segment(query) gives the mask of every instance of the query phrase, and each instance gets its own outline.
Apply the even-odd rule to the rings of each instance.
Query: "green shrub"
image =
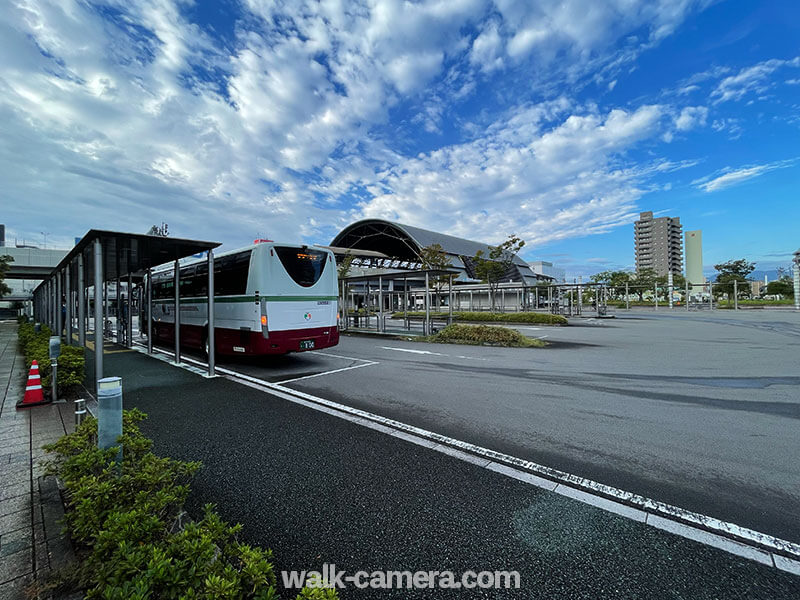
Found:
[[[21,350],[26,359],[28,369],[34,359],[37,362],[43,388],[49,391],[51,383],[52,367],[49,355],[49,339],[53,334],[49,327],[42,325],[39,333],[35,332],[34,323],[26,322],[19,324],[18,333],[18,339]],[[73,346],[62,344],[60,354],[58,358],[58,394],[62,397],[70,394],[83,383],[85,375],[85,355],[83,347]]]
[[[453,318],[455,321],[498,322],[561,325],[567,325],[568,321],[565,317],[549,313],[527,312],[507,313],[485,312],[453,311]],[[425,314],[423,311],[411,311],[407,313],[410,318],[424,318]],[[442,319],[448,318],[448,313],[444,312],[431,312],[431,318]],[[401,318],[405,315],[401,312],[395,312],[392,317]]]
[[[210,599],[227,598],[276,599],[276,580],[271,551],[252,547],[237,540],[241,525],[228,526],[208,504],[201,519],[182,526],[184,503],[189,492],[189,482],[201,463],[179,461],[154,455],[151,450],[152,442],[141,434],[138,424],[146,416],[137,409],[123,412],[122,464],[114,463],[117,448],[101,450],[96,447],[97,421],[89,417],[75,432],[44,448],[53,455],[46,466],[48,473],[59,477],[64,484],[66,507],[64,526],[75,544],[79,562],[64,577],[61,587],[84,590],[87,598],[118,600],[154,598]],[[329,594],[318,598],[338,598],[334,590],[325,590]],[[298,598],[317,598],[306,589]]]
[[[425,340],[434,342],[479,345],[490,345],[516,347],[545,347],[546,343],[542,340],[529,338],[515,330],[503,327],[482,325],[451,324]]]

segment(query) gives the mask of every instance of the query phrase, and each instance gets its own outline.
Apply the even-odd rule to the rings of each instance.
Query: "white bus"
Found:
[[[214,260],[215,334],[215,350],[218,355],[246,355],[280,354],[325,348],[337,345],[339,341],[338,316],[338,285],[335,258],[329,250],[305,246],[276,243],[270,240],[257,240],[252,246],[219,254]],[[203,258],[180,265],[180,345],[200,349],[208,353],[208,260]],[[174,267],[155,270],[152,277],[153,340],[169,343],[174,339]]]

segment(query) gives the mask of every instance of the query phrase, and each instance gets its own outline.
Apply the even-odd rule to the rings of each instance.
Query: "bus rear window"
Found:
[[[315,284],[319,280],[327,262],[327,253],[321,251],[305,248],[279,247],[273,247],[286,271],[295,282],[304,287],[309,287]]]

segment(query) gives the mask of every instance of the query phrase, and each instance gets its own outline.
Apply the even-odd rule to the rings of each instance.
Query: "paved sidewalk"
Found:
[[[0,392],[2,399],[0,410],[0,539],[0,599],[13,600],[27,598],[23,590],[36,580],[41,579],[52,568],[58,568],[67,557],[69,546],[60,534],[61,502],[52,480],[39,482],[42,471],[40,460],[45,454],[40,446],[54,441],[72,429],[72,403],[44,405],[23,410],[16,410],[16,402],[23,397],[27,373],[25,361],[18,351],[16,322],[0,322]]]

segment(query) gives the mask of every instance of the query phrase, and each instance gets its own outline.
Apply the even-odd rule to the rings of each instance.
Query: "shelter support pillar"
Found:
[[[86,316],[87,312],[86,299],[86,293],[84,261],[84,255],[82,251],[77,258],[77,268],[78,270],[76,295],[78,303],[78,342],[81,347],[85,347],[86,341]]]
[[[448,313],[448,325],[453,324],[453,285],[452,274],[448,278]]]
[[[147,353],[152,354],[153,349],[152,328],[153,316],[152,293],[152,270],[148,267],[146,276],[147,278],[146,296],[147,306]]]
[[[121,305],[121,278],[117,275],[116,282],[116,340],[118,344],[123,344],[123,326],[121,318],[122,314]]]
[[[208,350],[207,354],[208,366],[208,373],[209,377],[215,376],[215,325],[214,270],[214,257],[213,250],[208,250],[208,317],[207,340]]]
[[[65,292],[66,300],[65,313],[66,321],[65,325],[66,335],[66,343],[71,346],[72,343],[72,333],[73,325],[72,321],[73,317],[73,301],[71,280],[72,268],[71,263],[68,263],[65,268]]]
[[[125,314],[126,316],[126,322],[125,324],[127,333],[126,338],[127,342],[126,346],[131,349],[132,345],[132,334],[133,312],[133,296],[132,292],[133,288],[133,283],[132,274],[129,272],[127,280],[127,301]]]
[[[179,365],[181,361],[180,346],[180,285],[179,287],[180,268],[179,261],[176,259],[174,262],[174,347],[175,357],[174,362]]]
[[[382,277],[379,276],[378,281],[378,302],[379,308],[377,314],[377,332],[384,332],[384,311],[383,292]]]
[[[424,335],[430,335],[431,330],[430,317],[430,302],[429,285],[430,283],[429,278],[429,274],[427,271],[425,274],[425,292],[424,296],[425,312]]]
[[[103,311],[102,292],[103,294],[103,248],[100,239],[95,239],[93,246],[94,266],[94,316],[95,320],[94,327],[95,380],[97,381],[103,378]]]
[[[63,291],[62,280],[63,272],[60,271],[55,274],[55,287],[56,309],[56,316],[55,320],[56,324],[56,334],[60,339],[63,334],[63,322],[62,299]]]

